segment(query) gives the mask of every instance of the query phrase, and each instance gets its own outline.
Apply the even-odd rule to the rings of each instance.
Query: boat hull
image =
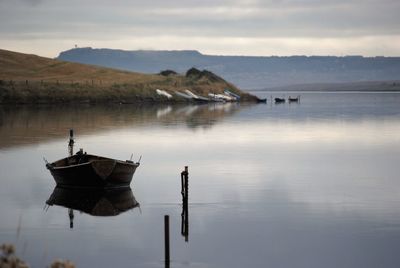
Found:
[[[283,98],[276,98],[274,99],[275,103],[285,103],[285,99]]]
[[[69,165],[64,165],[56,164],[76,160],[72,157],[63,159],[47,165],[47,167],[50,171],[57,185],[61,187],[84,188],[110,188],[129,187],[136,169],[139,165],[139,163],[134,163],[130,161],[122,161],[100,157],[86,162]]]

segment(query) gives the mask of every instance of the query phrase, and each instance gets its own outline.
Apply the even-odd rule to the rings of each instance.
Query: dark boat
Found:
[[[300,96],[299,96],[295,98],[293,98],[289,96],[288,101],[290,102],[288,103],[293,102],[299,102],[300,100]]]
[[[257,99],[257,103],[267,103],[267,98],[262,99],[258,98]]]
[[[50,171],[57,185],[62,187],[85,188],[108,188],[129,187],[134,173],[136,169],[140,164],[139,162],[135,162],[128,160],[124,161],[83,153],[82,150],[76,154],[51,163],[47,163],[46,166]]]
[[[136,200],[130,187],[127,187],[119,189],[113,189],[109,190],[105,189],[96,190],[90,189],[76,189],[56,187],[55,188],[46,203],[46,204],[50,206],[56,205],[65,207],[73,210],[77,210],[94,216],[114,216],[139,206],[139,204]]]
[[[283,98],[274,98],[276,104],[277,103],[285,103],[285,99]]]

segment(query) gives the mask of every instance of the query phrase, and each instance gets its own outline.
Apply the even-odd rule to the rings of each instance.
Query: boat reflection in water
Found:
[[[73,228],[73,221],[74,215],[73,210],[77,210],[94,216],[114,216],[140,206],[136,200],[130,187],[128,187],[117,189],[76,189],[55,187],[52,193],[46,203],[49,207],[54,205],[68,208],[68,213],[70,220],[70,228]]]

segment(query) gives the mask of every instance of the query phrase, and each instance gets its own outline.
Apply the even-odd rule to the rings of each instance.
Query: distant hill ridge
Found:
[[[230,81],[239,87],[250,89],[267,88],[299,84],[322,83],[336,83],[369,81],[400,80],[400,57],[373,57],[351,56],[338,57],[334,56],[271,56],[267,57],[249,56],[222,56],[206,55],[194,50],[170,51],[135,50],[131,51],[110,49],[96,49],[88,47],[84,48],[77,48],[61,52],[58,58],[62,60],[109,67],[119,69],[147,73],[158,73],[163,70],[168,69],[181,73],[192,67],[200,69],[206,69]]]
[[[206,96],[210,93],[223,93],[226,88],[242,96],[243,101],[256,101],[257,98],[241,91],[236,87],[210,71],[191,68],[184,76],[168,71],[161,74],[144,74],[136,72],[124,71],[104,67],[64,61],[4,50],[0,50],[0,103],[42,103],[87,102],[114,102],[123,103],[146,102],[163,102],[167,101],[176,102],[184,101],[176,96],[170,100],[156,93],[156,89],[162,89],[172,94],[176,91],[184,91],[188,89],[197,94]]]

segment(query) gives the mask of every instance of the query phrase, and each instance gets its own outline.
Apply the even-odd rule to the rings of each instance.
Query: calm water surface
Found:
[[[172,106],[42,107],[0,107],[0,243],[9,242],[16,244],[18,254],[33,267],[45,267],[56,258],[69,259],[79,267],[163,267],[163,215],[170,214],[172,267],[342,267],[400,267],[400,227],[400,93],[301,93],[301,103],[297,104]],[[75,128],[76,141],[75,148],[82,148],[87,152],[126,160],[133,154],[135,160],[144,155],[131,185],[133,195],[140,206],[114,216],[94,216],[75,210],[72,229],[67,208],[60,206],[45,206],[56,185],[44,164],[43,157],[51,161],[66,157],[69,128]],[[181,233],[182,198],[180,194],[180,173],[185,165],[189,166],[189,234],[187,243]],[[97,209],[107,207],[108,203],[103,200]],[[269,97],[271,93],[257,92],[259,96]]]

